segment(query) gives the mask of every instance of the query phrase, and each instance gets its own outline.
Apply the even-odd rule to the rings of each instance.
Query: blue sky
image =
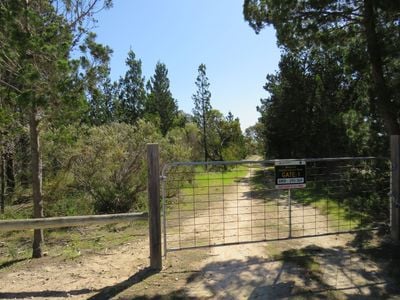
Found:
[[[260,105],[260,98],[267,97],[263,87],[266,75],[277,71],[280,53],[276,45],[274,28],[267,28],[258,35],[245,23],[242,12],[243,0],[114,0],[114,7],[97,15],[98,22],[95,30],[98,35],[98,41],[111,47],[114,51],[111,62],[112,79],[116,80],[126,72],[125,60],[129,49],[133,50],[138,58],[142,60],[143,75],[148,79],[153,75],[155,66],[158,61],[165,63],[169,72],[170,86],[173,96],[178,102],[179,108],[191,114],[193,106],[192,96],[196,90],[195,82],[198,66],[202,63],[206,64],[212,97],[211,105],[226,115],[230,111],[239,118],[243,129],[254,124],[259,116],[255,106]]]

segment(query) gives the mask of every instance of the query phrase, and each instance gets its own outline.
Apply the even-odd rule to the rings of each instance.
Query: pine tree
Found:
[[[206,67],[203,63],[198,68],[198,75],[195,83],[197,88],[196,93],[192,97],[195,106],[193,110],[194,120],[200,129],[201,132],[202,144],[204,152],[204,160],[207,161],[210,157],[208,150],[207,131],[208,133],[210,112],[212,108],[210,102],[211,97],[211,93],[209,90],[209,85],[208,78],[206,74]]]
[[[86,96],[89,106],[89,111],[88,115],[90,124],[98,126],[103,124],[110,123],[113,119],[113,99],[115,87],[110,78],[110,55],[112,54],[112,50],[107,46],[101,45],[95,41],[96,37],[96,33],[89,33],[84,43],[80,48],[83,54],[80,59],[81,67],[85,72],[81,78],[85,88]]]
[[[30,150],[32,182],[33,214],[36,219],[44,217],[42,190],[42,153],[40,136],[41,125],[50,122],[54,118],[60,119],[62,114],[71,109],[79,106],[82,99],[74,88],[79,76],[76,76],[77,66],[69,60],[70,52],[79,42],[80,38],[86,34],[84,24],[91,19],[94,11],[98,8],[96,4],[103,1],[97,0],[82,1],[78,0],[68,1],[68,5],[59,1],[34,0],[36,1],[2,1],[0,5],[0,43],[2,50],[0,54],[0,73],[6,70],[8,77],[1,77],[1,85],[12,89],[16,104],[24,120],[28,120],[30,139]],[[32,257],[36,258],[42,256],[43,230],[37,228],[34,233]],[[104,0],[104,6],[111,6],[111,0]],[[56,10],[63,5],[62,12]]]
[[[287,1],[265,0],[244,0],[243,10],[245,18],[257,33],[267,25],[273,25],[277,33],[278,44],[286,51],[291,51],[295,53],[312,51],[314,49],[321,49],[325,52],[334,52],[339,51],[342,56],[346,58],[346,68],[352,78],[360,78],[368,84],[373,95],[370,99],[370,104],[379,114],[383,121],[387,133],[391,135],[400,135],[400,129],[399,113],[400,109],[400,96],[398,92],[398,79],[399,67],[398,50],[400,46],[398,35],[400,7],[400,2],[391,0],[378,0],[329,1],[321,0],[309,1],[297,0]]]
[[[164,137],[171,128],[172,128],[174,121],[177,117],[178,113],[178,108],[175,100],[172,96],[170,89],[170,82],[168,78],[168,71],[165,64],[158,62],[155,69],[155,74],[150,80],[147,85],[147,89],[149,90],[149,94],[146,101],[145,109],[145,113],[150,119],[154,121],[154,117],[158,119],[156,123],[159,122],[160,130]]]
[[[144,85],[145,79],[142,75],[142,64],[141,59],[137,60],[134,52],[131,49],[126,60],[126,64],[128,67],[124,77],[119,80],[116,103],[114,104],[115,108],[116,119],[121,122],[123,122],[134,125],[143,115],[144,107],[146,96],[145,86]]]

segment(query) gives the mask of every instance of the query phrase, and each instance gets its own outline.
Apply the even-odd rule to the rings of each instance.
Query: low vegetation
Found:
[[[112,251],[119,246],[136,242],[143,239],[148,233],[147,221],[135,221],[128,223],[121,223],[113,225],[80,227],[48,230],[45,230],[46,242],[43,248],[45,254],[52,257],[63,260],[69,260],[78,258],[82,256],[94,254],[105,254],[109,251]],[[32,240],[30,231],[12,231],[5,233],[0,233],[0,270],[11,266],[18,262],[30,259],[31,255]]]

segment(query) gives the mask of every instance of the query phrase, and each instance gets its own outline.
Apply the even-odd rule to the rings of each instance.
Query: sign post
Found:
[[[306,188],[306,160],[280,160],[275,162],[275,189],[288,189],[288,198],[289,220],[289,238],[291,238],[292,232],[292,221],[291,198],[291,189],[296,188]]]
[[[288,200],[289,216],[289,233],[288,237],[291,238],[292,236],[292,217],[291,200],[291,190],[289,187],[288,192]]]

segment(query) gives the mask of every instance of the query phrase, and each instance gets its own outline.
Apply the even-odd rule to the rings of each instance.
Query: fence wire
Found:
[[[254,161],[199,163],[175,163],[167,165],[163,172],[164,247],[165,251],[221,245],[288,239],[375,229],[389,220],[389,203],[390,179],[389,164],[387,160],[371,158],[340,158],[336,159],[306,159],[306,187],[301,189],[281,190],[275,188],[274,161]]]

